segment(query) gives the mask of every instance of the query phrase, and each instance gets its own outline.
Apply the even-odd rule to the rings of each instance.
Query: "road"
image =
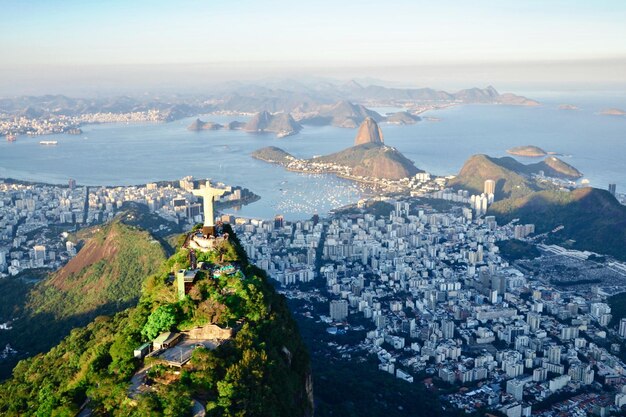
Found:
[[[146,378],[146,373],[150,370],[152,366],[146,366],[141,369],[132,377],[131,381],[131,385],[128,390],[128,394],[130,398],[134,398],[135,396],[140,394],[144,392],[141,388]]]
[[[193,399],[193,405],[192,412],[193,417],[205,417],[206,413],[204,405],[197,400]]]

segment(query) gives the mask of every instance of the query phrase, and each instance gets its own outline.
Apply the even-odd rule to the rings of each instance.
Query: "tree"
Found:
[[[209,298],[199,304],[196,310],[195,314],[198,319],[205,318],[208,322],[213,324],[220,323],[227,321],[230,314],[227,306],[220,302],[212,298]]]
[[[156,309],[149,317],[147,322],[140,333],[147,339],[153,339],[161,332],[170,330],[177,324],[177,320],[179,313],[177,306],[174,304],[166,304]]]

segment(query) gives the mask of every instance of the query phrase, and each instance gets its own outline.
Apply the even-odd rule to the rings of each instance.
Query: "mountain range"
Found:
[[[536,101],[509,93],[501,94],[493,87],[464,89],[454,93],[428,88],[393,88],[375,85],[363,86],[355,81],[346,83],[317,82],[309,84],[285,80],[279,83],[253,84],[227,83],[210,91],[193,95],[180,95],[148,94],[137,96],[99,97],[95,98],[75,98],[62,95],[26,96],[0,99],[0,118],[21,116],[34,118],[61,115],[73,116],[82,114],[103,112],[122,113],[158,110],[162,113],[163,120],[168,121],[190,116],[218,111],[254,113],[258,112],[306,114],[310,113],[310,122],[315,123],[317,117],[335,119],[333,106],[343,107],[343,115],[331,124],[349,126],[352,110],[344,102],[373,103],[380,105],[410,106],[427,103],[480,103],[522,105],[538,105]],[[351,127],[356,127],[363,119],[356,119]],[[370,113],[360,115],[372,117],[379,121],[376,115]],[[357,115],[363,110],[356,110]]]
[[[313,111],[305,114],[299,119],[301,123],[315,125],[330,125],[338,127],[351,128],[355,128],[361,124],[367,117],[379,122],[385,118],[376,112],[368,109],[364,106],[343,100],[330,105],[322,105]]]

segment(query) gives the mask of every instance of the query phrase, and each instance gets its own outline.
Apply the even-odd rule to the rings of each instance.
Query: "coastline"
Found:
[[[287,171],[304,174],[325,175],[332,175],[336,177],[366,185],[380,189],[380,191],[389,192],[400,192],[404,191],[401,186],[389,184],[381,184],[380,181],[386,181],[381,179],[368,179],[361,177],[356,177],[334,170],[316,171],[312,171],[290,167],[287,165],[278,161],[264,159],[253,155],[252,158],[267,163],[280,166]]]

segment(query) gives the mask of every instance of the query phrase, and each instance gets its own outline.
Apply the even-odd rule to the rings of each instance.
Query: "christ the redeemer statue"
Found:
[[[204,212],[204,227],[210,227],[214,226],[214,198],[222,195],[228,191],[226,189],[212,188],[209,181],[208,180],[203,188],[191,190],[195,196],[203,198]]]

